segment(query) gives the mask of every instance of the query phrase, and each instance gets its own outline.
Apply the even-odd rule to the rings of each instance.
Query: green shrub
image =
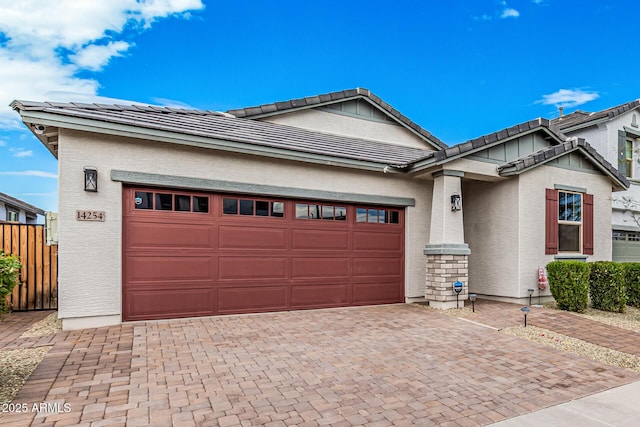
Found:
[[[636,262],[637,263],[624,263],[625,274],[627,295],[627,304],[631,306],[638,307],[640,308],[640,263]]]
[[[589,294],[593,308],[604,311],[624,313],[627,300],[625,269],[621,263],[606,261],[596,261],[591,264],[591,270],[589,284]]]
[[[548,278],[551,292],[560,309],[577,312],[582,312],[586,309],[588,301],[589,283],[590,265],[584,262],[574,261],[553,261],[547,265]]]
[[[10,307],[6,306],[8,305],[6,301],[8,295],[12,293],[13,289],[18,282],[18,278],[20,273],[21,267],[20,258],[14,255],[6,254],[0,250],[0,313],[8,311]]]

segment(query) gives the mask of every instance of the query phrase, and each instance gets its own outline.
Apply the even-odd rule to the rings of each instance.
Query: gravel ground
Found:
[[[33,349],[25,349],[4,351],[0,351],[0,405],[11,402],[19,390],[28,378],[45,356],[51,347],[47,346]],[[2,413],[0,411],[0,418]]]
[[[57,311],[48,316],[44,319],[36,323],[28,330],[24,332],[21,336],[21,338],[34,337],[38,337],[52,334],[58,332],[62,331],[62,323],[57,316]]]
[[[503,329],[502,332],[554,347],[577,355],[609,365],[631,370],[636,372],[640,372],[640,357],[599,346],[574,338],[533,326],[529,326],[525,327],[521,325],[519,326]]]
[[[45,347],[15,350],[0,351],[0,404],[11,402],[19,390],[28,378],[45,356],[51,347],[46,345]],[[20,338],[38,337],[55,333],[61,331],[61,323],[57,317],[56,311],[44,319],[36,323],[28,330],[23,333]]]

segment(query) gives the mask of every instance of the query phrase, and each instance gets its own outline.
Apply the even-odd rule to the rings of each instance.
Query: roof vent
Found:
[[[563,115],[564,106],[563,108],[563,106],[559,106],[558,108],[559,112],[559,119],[562,119]]]

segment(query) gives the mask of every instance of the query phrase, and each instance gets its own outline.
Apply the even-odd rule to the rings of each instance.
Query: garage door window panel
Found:
[[[158,210],[173,210],[173,206],[172,199],[173,199],[172,194],[158,193],[156,193],[155,198],[155,209]]]
[[[177,211],[186,212],[190,212],[191,210],[191,197],[188,195],[180,195],[176,194],[174,197],[174,203],[176,212]]]
[[[356,208],[356,223],[366,223],[389,224],[399,224],[399,211],[395,210],[384,209],[366,208]]]
[[[135,209],[142,209],[146,210],[153,209],[153,194],[155,193],[150,192],[146,192],[136,191],[135,194]]]
[[[208,197],[200,196],[194,196],[192,197],[193,201],[193,212],[206,213],[210,212],[209,211],[209,199]]]

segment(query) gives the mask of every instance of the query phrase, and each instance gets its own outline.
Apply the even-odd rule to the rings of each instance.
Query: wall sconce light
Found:
[[[98,192],[97,185],[97,180],[98,172],[95,167],[84,167],[84,190],[90,192]]]
[[[455,193],[451,195],[451,211],[455,212],[456,211],[460,211],[462,208],[461,196],[459,194]]]

